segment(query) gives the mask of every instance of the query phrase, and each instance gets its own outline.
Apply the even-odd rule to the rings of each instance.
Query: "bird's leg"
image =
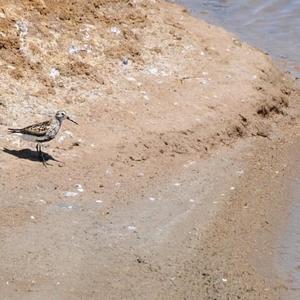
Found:
[[[44,158],[44,155],[43,154],[41,144],[40,146],[40,153],[42,160],[44,166],[47,166],[47,164]]]
[[[36,146],[36,150],[38,153],[39,155],[39,144],[37,142]]]
[[[38,143],[39,149],[39,154],[44,166],[47,167],[47,163],[46,162],[43,154],[41,145],[39,144]]]

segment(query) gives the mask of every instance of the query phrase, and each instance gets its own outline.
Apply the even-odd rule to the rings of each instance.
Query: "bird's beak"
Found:
[[[80,125],[78,123],[73,120],[69,117],[67,117],[68,120],[76,124],[76,125]]]

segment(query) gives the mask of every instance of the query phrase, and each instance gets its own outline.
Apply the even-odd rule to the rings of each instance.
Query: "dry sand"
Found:
[[[158,1],[63,1],[37,1],[2,1],[0,16],[0,66],[1,70],[0,123],[0,143],[3,151],[0,157],[0,238],[0,291],[3,299],[275,299],[284,287],[274,273],[268,250],[280,225],[275,216],[284,216],[284,188],[282,174],[288,174],[289,150],[299,130],[299,91],[290,75],[279,70],[266,54],[242,42],[224,30],[195,19],[179,6]],[[7,127],[24,126],[53,114],[58,109],[66,109],[80,125],[66,122],[58,139],[45,148],[50,166],[46,169],[39,161],[31,146],[7,134]]]

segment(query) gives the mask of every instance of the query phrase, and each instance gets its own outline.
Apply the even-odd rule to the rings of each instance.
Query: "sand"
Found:
[[[278,69],[267,54],[246,44],[230,33],[189,16],[182,7],[159,1],[65,1],[59,4],[55,1],[2,1],[0,17],[0,65],[1,69],[0,124],[0,145],[3,150],[0,156],[0,234],[1,238],[0,287],[3,299],[145,299],[276,299],[279,290],[284,289],[279,277],[271,276],[272,263],[268,261],[263,240],[274,241],[273,230],[279,232],[280,222],[271,222],[279,212],[283,217],[284,185],[281,176],[282,165],[288,165],[289,150],[299,130],[299,90],[291,75]],[[7,133],[7,127],[19,127],[50,117],[58,109],[65,109],[80,125],[65,122],[59,137],[44,148],[50,165],[46,169],[38,160],[33,146]],[[276,186],[281,192],[276,200],[269,198]]]

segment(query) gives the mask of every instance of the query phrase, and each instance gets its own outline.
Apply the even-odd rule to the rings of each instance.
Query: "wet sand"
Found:
[[[223,30],[193,18],[181,7],[163,2],[126,3],[118,0],[87,5],[68,1],[61,6],[51,2],[29,1],[17,5],[8,0],[4,6],[0,26],[5,35],[0,54],[2,68],[0,138],[2,150],[0,158],[0,209],[0,290],[4,299],[162,299],[275,299],[285,286],[282,278],[269,276],[273,267],[269,250],[278,234],[285,211],[283,177],[288,168],[288,149],[299,126],[299,91],[293,78],[276,67],[268,56]],[[27,125],[62,107],[81,125],[77,128],[66,122],[58,139],[45,148],[51,166],[44,168],[29,145],[6,133],[7,127]]]
[[[230,31],[237,33],[240,38],[267,51],[276,61],[281,63],[282,67],[288,69],[297,76],[299,77],[299,64],[300,58],[298,49],[300,40],[299,35],[296,29],[300,26],[299,17],[300,6],[298,2],[293,0],[287,1],[259,1],[254,3],[253,1],[229,1],[225,3],[220,1],[200,1],[187,0],[179,2],[186,6],[194,15],[203,18],[209,22],[223,26]],[[293,158],[296,172],[286,183],[291,191],[286,194],[286,201],[292,204],[288,205],[287,227],[282,232],[280,245],[274,249],[274,258],[277,263],[277,270],[284,279],[285,284],[288,291],[283,297],[283,299],[300,299],[300,294],[299,289],[300,285],[298,259],[300,251],[300,247],[298,239],[299,233],[298,227],[299,203],[299,184],[297,180],[300,173],[297,167],[299,163],[298,151],[297,146],[290,153]]]
[[[286,178],[286,184],[289,190],[286,196],[288,201],[287,210],[287,224],[284,226],[280,237],[278,246],[275,252],[275,262],[277,267],[277,271],[284,280],[286,291],[282,295],[282,299],[294,300],[299,299],[300,295],[299,289],[300,285],[299,268],[299,255],[300,251],[299,238],[299,202],[300,184],[299,180],[300,168],[300,162],[299,149],[300,145],[299,138],[299,133],[295,138],[296,144],[292,147],[290,156],[293,164],[292,172],[288,178]]]

